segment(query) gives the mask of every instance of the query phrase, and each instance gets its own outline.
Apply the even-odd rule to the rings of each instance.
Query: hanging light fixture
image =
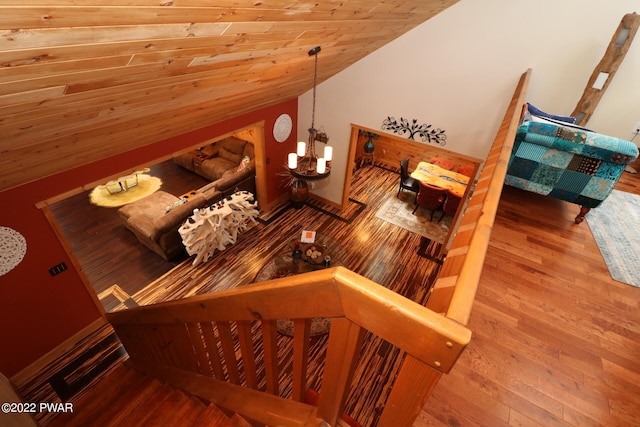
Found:
[[[326,145],[323,152],[323,157],[319,157],[316,153],[315,144],[317,140],[327,145],[329,139],[326,134],[315,129],[316,84],[317,80],[317,71],[318,53],[322,50],[319,45],[308,52],[308,56],[315,56],[313,87],[313,102],[311,126],[308,130],[309,132],[308,142],[300,141],[297,145],[297,149],[295,153],[289,153],[287,163],[289,170],[294,177],[303,180],[316,180],[323,179],[329,176],[331,169],[331,162],[333,154],[333,147]]]

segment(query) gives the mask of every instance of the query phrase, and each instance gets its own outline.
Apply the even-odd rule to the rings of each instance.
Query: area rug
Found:
[[[160,178],[144,174],[138,175],[138,184],[126,191],[122,191],[111,195],[106,189],[99,186],[93,189],[89,196],[92,204],[103,207],[119,207],[138,200],[151,194],[158,190],[162,186],[162,181]]]
[[[625,192],[614,190],[601,205],[591,210],[585,217],[607,266],[612,278],[617,281],[634,286],[640,287],[640,235],[637,228],[640,223],[640,196]]]
[[[398,197],[394,195],[388,198],[377,212],[376,217],[390,223],[420,235],[438,243],[443,243],[447,235],[451,223],[452,217],[446,215],[439,223],[438,220],[442,212],[436,212],[434,216],[434,220],[430,222],[431,211],[421,207],[419,207],[415,214],[412,213],[415,207],[415,193],[402,191]]]

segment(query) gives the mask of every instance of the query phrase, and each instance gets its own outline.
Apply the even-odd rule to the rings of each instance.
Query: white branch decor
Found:
[[[180,227],[179,232],[188,255],[196,255],[192,263],[193,266],[209,261],[214,254],[216,250],[221,251],[225,250],[227,246],[236,242],[238,233],[244,231],[256,223],[255,218],[258,214],[257,205],[253,194],[246,191],[240,191],[208,207],[194,210],[194,214]]]

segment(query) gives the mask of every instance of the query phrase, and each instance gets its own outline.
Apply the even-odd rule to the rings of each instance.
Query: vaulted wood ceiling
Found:
[[[319,57],[318,82],[323,81],[458,1],[452,0],[231,0],[224,1],[184,0],[0,0],[0,191],[258,109],[297,97],[312,87],[314,61],[306,54],[313,46],[323,46]]]

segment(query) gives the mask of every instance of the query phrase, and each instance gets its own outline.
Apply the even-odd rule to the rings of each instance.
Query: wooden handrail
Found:
[[[307,327],[312,318],[328,317],[333,319],[330,332],[325,367],[325,374],[319,400],[318,416],[335,425],[343,408],[358,358],[364,333],[368,331],[397,346],[413,357],[428,371],[449,372],[472,336],[466,327],[342,267],[335,268],[259,283],[227,291],[106,314],[134,363],[154,372],[156,376],[164,375],[159,366],[190,372],[256,388],[254,346],[249,335],[252,327],[259,323],[264,355],[265,391],[278,395],[278,367],[275,323],[276,319],[293,318]],[[306,382],[306,366],[294,366],[299,390]],[[233,324],[238,332],[240,358],[234,352]],[[251,418],[265,423],[264,415],[252,413]],[[229,398],[214,403],[229,408]],[[294,335],[294,343],[307,338]],[[230,407],[239,411],[246,408]]]
[[[490,238],[516,133],[526,95],[531,73],[531,68],[521,76],[488,155],[476,186],[466,209],[430,297],[426,306],[437,312],[446,313],[447,317],[454,319],[464,325],[468,323]]]
[[[481,273],[502,188],[507,166],[526,93],[531,73],[530,68],[521,77],[486,160],[473,193],[461,219],[446,258],[430,296],[426,306],[433,311],[444,314],[449,318],[466,325],[469,319]],[[425,369],[423,365],[410,354],[404,360],[386,404],[385,410],[380,419],[380,425],[410,425],[419,413],[442,374],[438,371]],[[410,402],[404,398],[410,394],[416,398]]]
[[[531,72],[527,70],[521,77],[456,233],[444,264],[426,306],[422,306],[345,268],[337,267],[250,285],[222,292],[111,313],[107,316],[128,352],[133,364],[146,372],[260,423],[287,426],[338,424],[356,368],[364,334],[368,331],[404,351],[402,364],[378,422],[378,426],[411,426],[443,372],[449,372],[470,340],[471,332],[466,326],[471,312],[500,196],[514,137]],[[322,387],[317,408],[302,403],[307,377],[307,356],[311,319],[320,317],[332,319],[325,361]],[[290,401],[279,397],[278,336],[276,322],[280,319],[294,319],[292,389]],[[256,349],[259,345],[263,359],[257,360]],[[252,405],[251,398],[261,403]]]
[[[443,372],[450,370],[460,352],[469,341],[471,333],[467,328],[343,267],[333,268],[254,284],[213,294],[196,296],[186,299],[133,308],[107,314],[107,318],[114,327],[129,325],[170,325],[217,321],[270,321],[280,319],[344,318],[348,319],[374,334],[412,354],[423,362]],[[423,331],[418,337],[413,333],[401,334],[402,329]]]

